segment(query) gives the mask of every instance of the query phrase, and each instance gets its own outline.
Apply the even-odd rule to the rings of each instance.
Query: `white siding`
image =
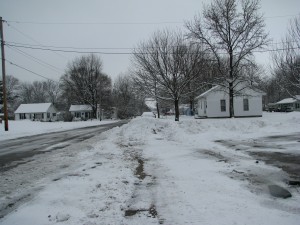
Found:
[[[238,117],[249,116],[262,116],[262,98],[260,97],[236,97],[234,100],[234,116]],[[247,98],[249,101],[249,111],[244,111],[243,100],[245,98]]]
[[[56,121],[57,119],[57,111],[55,107],[51,104],[51,105],[47,111],[47,113],[51,113],[50,114],[50,117],[51,121]],[[49,121],[49,117],[48,119],[47,116],[47,115],[46,113],[46,117],[43,118],[47,118],[48,121]],[[53,116],[53,113],[55,113],[55,116]]]
[[[199,100],[198,98],[197,108],[198,116],[203,117],[207,116],[206,115],[205,103],[206,99],[204,98],[200,98]]]
[[[225,92],[221,91],[214,91],[216,92],[211,92],[207,97],[207,117],[229,117],[229,97]],[[222,112],[221,109],[221,105],[220,100],[225,100],[226,104],[226,111]]]
[[[216,88],[211,91],[204,94],[206,95],[200,97],[197,101],[197,109],[199,117],[207,117],[216,118],[225,117],[229,117],[229,96],[226,92]],[[240,96],[234,97],[234,116],[238,117],[249,116],[262,116],[262,93],[252,90],[248,88],[243,90],[243,95],[245,96]],[[249,110],[247,111],[244,110],[244,99],[248,99],[249,106]],[[226,106],[226,111],[221,111],[221,100],[225,100]],[[207,108],[205,108],[205,101],[207,105]]]

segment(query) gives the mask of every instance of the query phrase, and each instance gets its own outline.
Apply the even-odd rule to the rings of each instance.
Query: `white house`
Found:
[[[196,110],[195,117],[202,118],[221,118],[230,116],[229,111],[229,97],[228,90],[223,87],[218,85],[212,88],[195,98],[196,104]],[[260,90],[256,90],[248,87],[242,88],[241,87],[237,90],[241,90],[238,96],[234,96],[234,117],[257,117],[262,116],[262,96],[266,94]]]
[[[92,116],[92,107],[89,105],[71,105],[69,111],[74,116],[75,120],[80,118],[81,119],[86,120],[91,118]]]
[[[57,111],[55,107],[54,107],[52,103],[36,103],[32,104],[21,104],[17,109],[15,112],[15,120],[29,119],[31,120],[50,121],[56,121],[57,119]]]
[[[275,104],[280,111],[300,111],[300,95],[297,95],[293,98],[287,98],[280,101],[276,103]]]

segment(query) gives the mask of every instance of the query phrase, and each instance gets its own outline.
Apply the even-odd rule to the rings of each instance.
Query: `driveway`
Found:
[[[244,151],[249,154],[258,161],[256,162],[263,161],[267,164],[273,165],[280,168],[284,171],[289,175],[291,179],[296,180],[300,180],[300,133],[292,133],[294,134],[283,135],[285,136],[279,135],[267,136],[262,138],[256,139],[238,141],[232,140],[222,140],[216,141],[223,144],[227,147],[231,148],[237,151]]]

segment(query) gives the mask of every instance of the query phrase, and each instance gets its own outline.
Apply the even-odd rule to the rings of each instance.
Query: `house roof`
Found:
[[[214,91],[221,86],[218,85],[216,86],[215,86],[203,93],[195,98],[196,99],[197,99],[207,96],[210,92]]]
[[[156,109],[156,101],[154,99],[150,98],[146,98],[145,101],[146,106],[151,109]]]
[[[220,86],[221,85],[217,85],[215,86],[203,93],[196,97],[195,100],[199,99],[200,98],[205,97],[211,93],[211,92],[218,91],[224,91],[224,87]],[[251,87],[252,90],[263,95],[267,94],[266,93],[258,89],[254,88]]]
[[[15,112],[16,113],[43,113],[47,112],[52,103],[36,103],[32,104],[21,104],[17,109]]]
[[[288,98],[284,99],[276,103],[277,104],[285,104],[294,103],[298,101],[299,101],[299,100],[292,98]]]
[[[72,112],[88,111],[92,111],[92,107],[89,105],[71,105],[69,111]]]

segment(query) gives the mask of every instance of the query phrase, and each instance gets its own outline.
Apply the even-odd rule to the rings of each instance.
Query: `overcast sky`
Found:
[[[66,47],[87,48],[91,49],[77,49],[77,51],[96,51],[110,53],[119,53],[128,52],[140,42],[148,39],[154,31],[168,27],[184,29],[184,21],[189,21],[197,14],[202,12],[203,5],[211,1],[197,0],[93,0],[86,1],[75,0],[0,0],[0,16],[9,23],[4,23],[4,38],[7,43],[14,42],[24,44]],[[32,49],[5,47],[6,59],[26,69],[19,68],[6,62],[6,74],[14,76],[23,81],[45,80],[34,73],[44,76],[53,80],[59,80],[69,62],[83,54],[44,51]],[[300,13],[300,0],[261,0],[261,12],[265,15],[266,29],[275,43],[280,41],[286,31],[289,20]],[[103,62],[103,71],[114,79],[121,73],[126,71],[130,65],[130,54],[99,54]],[[256,55],[257,62],[267,67],[271,64],[269,54],[261,53]],[[33,73],[25,71],[30,69]]]

